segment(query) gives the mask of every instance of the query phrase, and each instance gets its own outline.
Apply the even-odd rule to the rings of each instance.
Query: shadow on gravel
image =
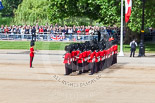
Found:
[[[47,53],[35,53],[35,55],[58,55],[63,56],[65,54],[59,54]],[[27,51],[23,51],[25,52],[15,53],[11,52],[5,53],[8,54],[22,54],[27,55],[31,52]],[[2,54],[3,54],[3,53],[2,52]]]
[[[126,64],[129,64],[127,63],[117,63],[119,64],[115,64],[112,66],[103,70],[105,74],[106,73],[112,73],[118,70],[123,69]]]
[[[144,56],[147,57],[155,57],[155,55],[146,55],[148,56]]]

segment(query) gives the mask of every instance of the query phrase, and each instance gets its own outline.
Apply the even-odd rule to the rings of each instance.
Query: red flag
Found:
[[[125,0],[125,22],[127,23],[128,22],[131,15],[132,2],[132,0]]]

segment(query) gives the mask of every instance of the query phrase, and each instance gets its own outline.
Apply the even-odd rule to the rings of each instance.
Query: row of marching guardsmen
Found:
[[[90,72],[89,76],[90,75],[93,75],[94,73],[98,73],[98,72],[103,70],[107,68],[116,63],[117,63],[117,44],[113,44],[112,41],[105,42],[105,41],[96,42],[94,41],[89,41],[91,42],[80,43],[70,44],[70,45],[65,47],[66,54],[64,56],[65,72],[66,72],[65,75],[69,75],[74,72],[78,71],[78,74],[86,73]]]

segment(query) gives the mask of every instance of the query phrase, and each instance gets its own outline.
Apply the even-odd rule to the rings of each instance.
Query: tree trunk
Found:
[[[130,31],[132,30],[128,27],[126,26],[125,25],[125,30],[126,32],[124,42],[125,44],[129,44],[134,38],[138,43],[139,41],[139,36],[137,32]]]

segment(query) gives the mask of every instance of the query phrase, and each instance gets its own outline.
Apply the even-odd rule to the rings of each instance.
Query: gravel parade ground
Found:
[[[94,75],[88,75],[88,73],[80,75],[76,75],[64,76],[64,69],[63,58],[64,51],[37,51],[35,57],[34,56],[33,68],[29,68],[29,51],[17,50],[0,50],[0,103],[154,103],[155,101],[155,54],[146,54],[146,57],[140,57],[130,58],[127,52],[124,57],[118,57],[118,63],[109,68],[102,71]]]

